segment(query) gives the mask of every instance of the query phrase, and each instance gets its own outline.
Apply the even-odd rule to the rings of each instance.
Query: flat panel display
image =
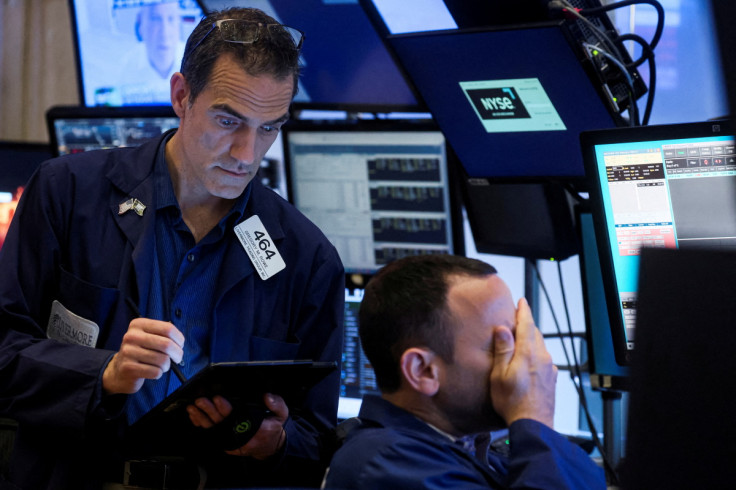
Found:
[[[320,228],[336,247],[348,272],[371,273],[395,259],[410,255],[436,253],[463,253],[458,224],[459,206],[456,202],[444,136],[434,124],[409,122],[349,121],[322,123],[316,121],[288,122],[282,129],[291,202]]]
[[[179,70],[186,40],[203,15],[203,11],[197,0],[69,0],[82,103],[86,106],[114,106],[167,105],[171,102],[169,81],[172,74]]]
[[[594,220],[616,359],[619,364],[628,365],[636,344],[637,296],[638,273],[641,250],[646,247],[653,248],[728,250],[736,249],[736,152],[734,148],[734,130],[732,120],[653,126],[586,132],[581,135],[581,142],[589,183],[591,208]]]
[[[563,25],[555,22],[483,29],[439,31],[388,36],[388,41],[457,155],[468,176],[472,178],[491,178],[507,182],[538,182],[556,179],[584,182],[584,169],[579,150],[579,133],[584,130],[611,128],[618,126],[621,118],[600,90],[600,85],[579,58],[579,49],[573,46]]]
[[[593,218],[586,206],[578,212],[578,224],[581,240],[581,268],[586,325],[586,336],[588,359],[588,368],[592,387],[602,389],[624,389],[627,385],[628,367],[620,364],[616,361],[613,345],[610,322],[606,305],[604,289],[597,243],[594,230]]]
[[[375,374],[361,347],[358,330],[358,315],[360,304],[363,298],[364,288],[355,286],[346,288],[345,297],[344,338],[342,356],[342,367],[340,391],[340,396],[338,406],[338,419],[347,419],[358,415],[363,396],[367,394],[380,394],[375,378]]]

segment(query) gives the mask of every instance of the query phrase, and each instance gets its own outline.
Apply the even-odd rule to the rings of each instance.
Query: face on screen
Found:
[[[145,45],[149,62],[162,77],[166,77],[176,61],[176,52],[177,46],[180,41],[180,32],[181,14],[179,10],[178,2],[164,2],[159,4],[144,6],[139,9],[137,27],[139,37]]]

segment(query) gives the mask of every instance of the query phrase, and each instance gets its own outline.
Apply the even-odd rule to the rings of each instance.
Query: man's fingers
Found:
[[[288,418],[289,412],[288,407],[285,402],[280,396],[271,394],[264,394],[264,402],[267,408],[273,413],[272,417],[276,418],[283,424]]]
[[[131,321],[129,331],[135,332],[138,331],[144,334],[148,334],[152,337],[164,339],[172,341],[180,348],[182,348],[185,342],[185,338],[182,332],[177,329],[172,323],[142,318],[138,318]]]
[[[137,318],[132,320],[123,338],[120,349],[115,355],[103,373],[103,388],[106,393],[124,393],[128,394],[137,392],[145,379],[159,379],[163,373],[169,370],[172,362],[180,362],[183,357],[184,336],[172,323],[144,318]]]
[[[193,405],[187,406],[187,411],[191,421],[195,426],[205,428],[210,428],[217,424],[222,422],[232,410],[232,407],[228,401],[219,396],[215,396],[212,400],[202,397],[195,400]]]
[[[514,354],[514,346],[515,344],[513,334],[509,328],[502,326],[497,326],[493,332],[493,371],[498,370],[505,371],[505,367],[509,365]]]

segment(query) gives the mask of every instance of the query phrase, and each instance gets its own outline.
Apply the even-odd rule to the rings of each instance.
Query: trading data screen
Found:
[[[599,144],[594,146],[596,191],[599,196],[611,263],[619,310],[624,325],[626,346],[630,350],[634,348],[635,335],[639,258],[642,247],[667,248],[681,248],[736,249],[736,154],[733,135],[725,133],[701,137],[679,138]]]
[[[372,272],[395,259],[410,255],[434,253],[453,253],[453,216],[444,136],[438,131],[380,130],[300,129],[295,125],[283,132],[287,170],[292,202],[320,228],[336,247],[348,272]]]

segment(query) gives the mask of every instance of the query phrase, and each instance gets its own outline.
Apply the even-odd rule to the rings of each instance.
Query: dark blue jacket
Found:
[[[20,422],[10,479],[24,488],[94,488],[120,463],[120,439],[125,423],[120,399],[101,396],[101,371],[117,349],[134,313],[128,304],[147,297],[153,269],[155,204],[152,169],[160,139],[141,146],[66,156],[44,163],[25,189],[0,256],[0,413]],[[243,219],[258,214],[286,263],[286,269],[263,282],[232,231],[216,288],[210,350],[213,361],[300,359],[340,361],[345,273],[336,251],[320,231],[291,205],[255,179]],[[276,476],[299,475],[302,467],[320,466],[313,461],[329,458],[329,448],[324,437],[334,427],[339,387],[339,370],[311,391],[303,407],[291,407],[286,449],[279,461],[245,467],[245,458],[237,458],[234,473],[272,480]],[[47,327],[52,301],[58,300],[69,310],[100,325],[97,349],[47,340]],[[131,211],[119,215],[119,205],[132,197],[150,207],[140,216]]]
[[[583,450],[543,424],[532,420],[518,420],[509,427],[511,453],[506,457],[489,452],[487,465],[481,463],[463,448],[410,413],[379,397],[365,396],[359,415],[362,424],[350,431],[343,445],[333,457],[325,482],[325,489],[399,489],[403,490],[512,488],[517,489],[569,489],[592,490],[606,488],[604,473]]]

